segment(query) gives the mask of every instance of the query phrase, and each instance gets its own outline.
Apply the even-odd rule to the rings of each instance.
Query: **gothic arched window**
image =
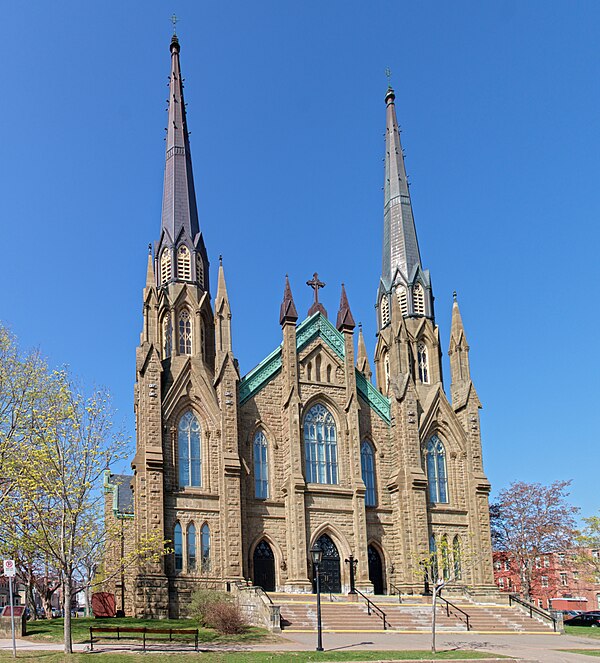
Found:
[[[386,327],[390,322],[390,309],[388,296],[384,295],[381,300],[380,303],[381,327]]]
[[[181,280],[191,280],[191,261],[189,249],[185,245],[181,245],[178,250],[177,255],[177,278]]]
[[[267,440],[264,431],[260,430],[255,433],[253,446],[254,464],[255,497],[261,499],[265,499],[269,497],[268,462],[268,455]]]
[[[195,526],[192,522],[188,527],[187,532],[187,570],[195,570],[196,566],[196,530]]]
[[[400,285],[396,289],[396,293],[401,311],[404,316],[408,315],[408,298],[406,286]]]
[[[179,354],[192,354],[192,325],[190,315],[187,309],[182,309],[179,314]]]
[[[456,579],[461,579],[462,574],[461,551],[460,539],[458,535],[455,535],[453,542],[453,555],[454,577]]]
[[[441,440],[434,434],[427,444],[426,453],[426,461],[429,499],[431,503],[448,503],[447,486],[447,479],[445,449]]]
[[[182,528],[179,522],[176,522],[174,529],[173,542],[175,570],[179,571],[183,569],[183,547],[182,532]]]
[[[209,527],[207,523],[204,523],[201,528],[201,567],[202,571],[209,571],[210,569],[211,550],[210,533]]]
[[[180,419],[178,427],[178,436],[179,482],[180,487],[184,487],[193,486],[197,487],[201,486],[201,451],[200,447],[201,431],[199,423],[196,417],[189,409]]]
[[[162,252],[160,260],[160,282],[162,286],[169,281],[171,277],[171,252],[169,248],[165,248]]]
[[[369,441],[365,440],[361,444],[361,466],[362,478],[366,488],[365,499],[365,506],[376,506],[375,462],[375,453],[372,445]]]
[[[384,373],[384,394],[389,394],[390,378],[390,365],[389,354],[385,351],[383,363]]]
[[[321,404],[314,404],[306,414],[304,420],[304,435],[306,470],[306,480],[311,483],[338,484],[337,441],[335,421],[331,413]]]
[[[441,541],[442,565],[443,576],[444,580],[448,580],[450,576],[450,554],[447,535],[443,534]]]
[[[171,356],[172,352],[172,329],[171,316],[168,311],[163,318],[162,329],[162,344],[163,358],[165,359]]]
[[[426,345],[422,342],[420,342],[417,347],[417,358],[419,378],[421,382],[425,384],[429,384],[429,377],[428,354]]]
[[[436,582],[438,578],[438,558],[437,544],[436,539],[434,534],[431,534],[430,539],[429,545],[430,559],[430,565],[431,581]]]
[[[204,264],[201,256],[198,253],[196,256],[196,279],[200,287],[204,289]]]
[[[413,289],[413,310],[416,315],[425,315],[425,302],[424,291],[423,286],[418,282]]]

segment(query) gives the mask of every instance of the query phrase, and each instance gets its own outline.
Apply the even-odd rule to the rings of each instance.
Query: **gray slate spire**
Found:
[[[199,227],[187,124],[179,57],[180,48],[177,36],[174,34],[170,45],[171,57],[171,68],[169,89],[167,134],[166,143],[166,158],[162,213],[162,229],[167,231],[172,241],[176,240],[182,228],[186,230],[189,238],[193,240],[199,232]]]
[[[395,97],[393,89],[389,86],[385,98],[387,107],[386,114],[386,141],[384,195],[384,226],[382,280],[386,289],[391,289],[398,268],[407,281],[412,277],[415,266],[421,266],[421,262],[408,185],[394,101]]]

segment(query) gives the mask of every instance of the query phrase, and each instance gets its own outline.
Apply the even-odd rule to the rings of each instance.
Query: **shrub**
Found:
[[[243,633],[246,629],[247,625],[246,621],[238,604],[231,601],[219,602],[213,604],[208,620],[210,626],[223,634],[238,634]]]
[[[198,619],[201,626],[211,627],[210,618],[213,609],[216,604],[231,603],[231,596],[224,592],[213,590],[201,589],[193,592],[190,607],[190,611],[192,616]]]

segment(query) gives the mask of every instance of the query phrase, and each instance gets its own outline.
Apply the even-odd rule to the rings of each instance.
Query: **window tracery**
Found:
[[[180,487],[201,487],[201,432],[200,425],[196,417],[190,409],[184,413],[179,422],[178,429],[178,439],[179,481]]]
[[[165,248],[161,254],[160,265],[160,282],[162,286],[169,281],[171,277],[171,252],[169,248]]]
[[[266,436],[262,430],[258,430],[254,437],[254,470],[255,492],[255,497],[261,499],[267,499],[269,496],[268,458],[268,448]]]
[[[190,315],[187,309],[182,309],[179,314],[179,354],[192,354],[192,324]]]
[[[306,480],[311,483],[330,484],[338,484],[337,442],[336,427],[333,415],[321,403],[312,406],[305,416],[304,421],[304,436],[306,468]]]
[[[185,245],[181,245],[178,250],[177,257],[177,271],[178,279],[190,281],[191,277],[191,262],[189,249]]]
[[[444,445],[437,435],[433,435],[428,442],[426,450],[426,465],[427,471],[429,499],[431,503],[448,503],[446,460]]]

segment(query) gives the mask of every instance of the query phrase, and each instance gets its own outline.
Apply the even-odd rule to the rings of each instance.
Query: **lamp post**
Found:
[[[323,551],[316,543],[311,549],[310,552],[314,569],[316,585],[317,601],[317,626],[318,634],[316,651],[323,651],[322,640],[321,606],[320,597],[320,566],[322,561]]]
[[[344,561],[349,564],[350,576],[350,590],[349,594],[356,594],[355,583],[355,575],[356,567],[358,563],[358,560],[354,558],[352,554]]]

